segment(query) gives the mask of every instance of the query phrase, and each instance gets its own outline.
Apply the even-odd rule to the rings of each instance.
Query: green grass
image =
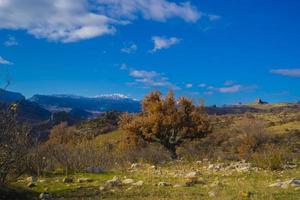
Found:
[[[293,130],[297,130],[300,131],[300,122],[298,121],[296,122],[292,122],[280,125],[270,127],[267,129],[271,132],[279,134],[283,134],[288,133]]]
[[[270,188],[269,184],[274,183],[278,178],[282,181],[300,177],[300,169],[287,170],[282,172],[267,171],[263,171],[243,173],[235,172],[231,173],[219,172],[212,173],[211,171],[204,170],[203,167],[192,163],[172,163],[159,167],[159,173],[155,173],[150,169],[146,167],[139,170],[133,173],[129,172],[118,173],[92,174],[76,174],[72,175],[75,181],[80,177],[85,177],[92,178],[94,181],[90,183],[75,183],[66,184],[61,181],[65,177],[61,175],[42,177],[39,178],[46,181],[42,183],[38,182],[36,187],[29,189],[33,192],[41,193],[46,191],[54,194],[56,198],[75,199],[106,199],[149,199],[153,200],[168,199],[212,199],[208,194],[212,191],[216,192],[216,197],[212,198],[221,200],[232,199],[251,199],[282,200],[280,199],[294,200],[299,199],[300,191],[293,188],[286,189]],[[187,179],[180,177],[175,177],[171,173],[176,171],[186,173],[197,169],[203,173],[202,177],[208,183],[204,185],[199,184],[192,187],[181,187],[177,188],[169,187],[159,187],[155,185],[161,181],[166,181],[173,184],[182,183]],[[134,187],[128,191],[129,186],[125,186],[115,189],[112,193],[111,191],[100,193],[98,189],[105,181],[110,179],[117,174],[121,179],[126,176],[135,180],[143,180],[145,184],[141,187]],[[20,181],[13,185],[16,186],[26,188],[26,182]],[[217,180],[220,182],[220,186],[214,187],[210,185]]]

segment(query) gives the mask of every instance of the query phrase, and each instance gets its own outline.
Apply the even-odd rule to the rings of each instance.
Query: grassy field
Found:
[[[44,192],[49,192],[57,199],[153,199],[218,199],[254,199],[279,200],[283,199],[292,200],[297,200],[300,196],[300,190],[292,187],[285,189],[269,187],[269,185],[279,180],[283,181],[295,178],[300,177],[300,168],[282,171],[267,171],[263,170],[246,172],[228,171],[210,171],[204,167],[209,164],[186,163],[177,161],[158,166],[154,169],[148,165],[144,165],[133,172],[129,170],[125,172],[112,172],[100,174],[72,174],[73,183],[63,183],[64,175],[49,175],[38,179],[37,186],[29,189],[37,194]],[[142,180],[145,183],[141,186],[129,186],[123,185],[104,192],[99,191],[99,187],[104,185],[105,181],[112,179],[114,176],[118,176],[122,179],[126,178],[130,178],[136,181]],[[175,187],[171,186],[165,187],[156,185],[161,181],[172,183],[172,185],[184,183],[187,179],[183,175],[192,171],[197,171],[201,172],[200,178],[203,182],[190,187]],[[27,182],[24,177],[13,184],[17,187],[27,189]],[[88,183],[80,183],[76,180],[83,177],[90,178],[94,181]]]

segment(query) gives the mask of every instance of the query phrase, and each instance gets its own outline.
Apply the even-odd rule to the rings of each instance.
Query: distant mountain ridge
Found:
[[[124,112],[139,112],[141,108],[140,101],[128,97],[128,96],[121,94],[108,94],[104,95],[100,95],[95,97],[86,97],[71,95],[35,95],[28,100],[37,103],[43,107],[51,111],[56,110],[66,110],[68,111],[72,109],[81,109],[94,112],[103,112],[107,111],[116,110]]]
[[[25,100],[25,96],[24,96],[20,93],[8,91],[6,90],[0,89],[0,102],[4,103],[8,103],[19,102]]]

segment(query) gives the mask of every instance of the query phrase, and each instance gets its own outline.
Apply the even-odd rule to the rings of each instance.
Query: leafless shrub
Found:
[[[30,131],[29,127],[20,123],[16,121],[13,110],[4,110],[0,111],[0,184],[4,184],[13,179],[21,175],[24,171],[24,165],[25,157],[29,151],[30,143],[30,139],[29,135]]]

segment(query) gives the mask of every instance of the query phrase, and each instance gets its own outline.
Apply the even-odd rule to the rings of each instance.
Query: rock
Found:
[[[174,188],[181,187],[187,186],[184,184],[176,184],[173,186]]]
[[[80,183],[88,182],[92,182],[94,180],[90,178],[80,178],[76,181]]]
[[[51,194],[47,193],[42,193],[39,195],[39,199],[44,200],[52,199],[51,198]]]
[[[291,180],[279,182],[274,183],[269,185],[269,187],[277,187],[281,188],[286,189],[290,186],[293,187],[300,187],[300,179],[291,179]]]
[[[131,169],[136,169],[142,166],[140,163],[133,163],[130,168]]]
[[[213,191],[209,191],[211,192],[208,192],[209,197],[216,197],[216,193]]]
[[[201,163],[202,165],[202,161],[196,161],[196,164],[200,165]]]
[[[91,173],[101,173],[105,172],[105,170],[99,167],[93,166],[89,167],[86,169],[86,172]]]
[[[297,168],[297,164],[287,164],[282,167],[285,169],[292,169]]]
[[[194,172],[191,172],[185,175],[185,178],[192,178],[197,177],[201,175],[201,173],[196,171],[192,171]]]
[[[37,182],[38,178],[34,176],[29,176],[31,177],[26,178],[26,181],[30,182],[35,183]]]
[[[162,186],[167,187],[168,186],[172,186],[172,184],[168,182],[160,182],[159,181],[158,186]]]
[[[141,186],[145,183],[142,181],[138,181],[138,182],[131,184],[134,186]]]
[[[106,189],[116,187],[118,187],[122,185],[121,179],[117,176],[113,177],[113,179],[106,181],[105,186],[104,186]]]
[[[36,184],[32,182],[31,182],[27,184],[27,187],[32,188],[32,187],[36,187]]]
[[[291,179],[293,180],[289,181],[290,186],[295,187],[300,187],[300,179]]]
[[[38,182],[43,183],[47,181],[44,179],[40,179],[42,180],[38,180]]]
[[[151,168],[149,169],[156,170],[157,168],[157,166],[153,165],[149,167]]]
[[[73,181],[74,180],[70,177],[66,177],[63,179],[63,183],[72,183]]]
[[[126,179],[122,181],[122,184],[128,185],[129,184],[133,184],[134,182],[134,180],[132,179]]]
[[[130,187],[125,190],[128,191],[129,191],[133,189],[133,187]]]
[[[100,192],[105,191],[105,187],[101,186],[100,185],[99,190]]]

